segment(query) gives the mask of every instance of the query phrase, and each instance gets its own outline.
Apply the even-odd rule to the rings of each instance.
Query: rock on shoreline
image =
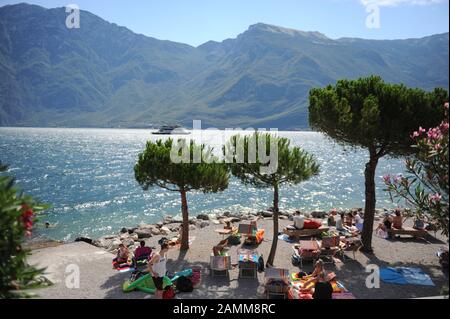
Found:
[[[122,243],[131,249],[133,249],[138,246],[140,241],[156,236],[160,235],[171,238],[177,236],[182,223],[182,218],[178,216],[165,216],[162,221],[157,222],[153,224],[146,224],[142,223],[136,227],[127,228],[122,226],[118,234],[106,235],[93,240],[88,238],[77,238],[77,241],[84,241],[93,245],[113,253],[117,252],[118,246]],[[226,211],[222,213],[200,214],[195,217],[189,217],[190,230],[201,229],[213,225],[225,224],[225,219],[230,220],[236,223],[252,220],[265,219],[270,219],[274,216],[272,210],[270,209],[263,211],[254,211],[232,212]],[[327,217],[329,212],[319,210],[315,210],[310,212],[303,212],[293,209],[279,212],[279,218],[283,220],[292,220],[293,215],[299,212],[307,218],[315,218],[322,219]],[[337,213],[342,213],[356,212],[363,213],[363,208],[349,208],[351,209],[338,210]],[[376,209],[375,214],[375,221],[380,220],[382,216],[389,209]]]

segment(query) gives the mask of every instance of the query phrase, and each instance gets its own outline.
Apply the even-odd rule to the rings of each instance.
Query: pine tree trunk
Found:
[[[266,266],[271,267],[274,265],[274,261],[277,247],[278,240],[279,216],[279,209],[278,205],[279,199],[279,192],[278,185],[274,185],[274,189],[273,210],[273,237],[271,249],[266,264]]]
[[[372,239],[374,219],[376,203],[376,197],[375,178],[376,168],[378,163],[378,159],[375,148],[369,148],[370,156],[370,161],[366,164],[365,173],[365,205],[364,216],[363,231],[361,237],[363,245],[362,250],[369,253],[373,253],[372,244]]]
[[[181,197],[181,202],[182,202],[181,206],[183,223],[182,224],[183,232],[182,230],[181,245],[180,250],[184,250],[184,251],[189,249],[189,218],[187,200],[186,195],[186,191],[182,190],[180,191]]]

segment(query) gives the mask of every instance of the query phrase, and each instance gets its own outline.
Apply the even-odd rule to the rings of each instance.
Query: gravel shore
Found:
[[[373,237],[374,255],[357,252],[355,261],[351,253],[347,253],[348,258],[343,261],[337,258],[335,264],[326,264],[326,270],[335,272],[339,279],[356,298],[373,299],[410,298],[426,297],[439,295],[443,286],[448,284],[448,272],[442,270],[435,252],[442,247],[448,247],[447,239],[431,231],[425,239],[415,239],[406,237],[390,240]],[[258,219],[258,227],[265,229],[265,239],[256,249],[266,260],[271,246],[272,230],[273,222],[269,212],[238,215],[234,216],[199,216],[191,219],[190,236],[193,240],[189,251],[183,252],[176,248],[171,249],[168,254],[168,271],[175,272],[186,268],[199,267],[202,272],[202,284],[192,293],[177,294],[177,298],[264,298],[264,273],[259,273],[257,279],[238,279],[238,271],[237,267],[230,271],[230,278],[211,277],[208,270],[211,248],[223,238],[214,230],[223,228],[223,218],[232,218],[244,222],[248,219]],[[39,291],[40,296],[46,298],[125,298],[152,298],[152,296],[139,292],[124,294],[121,289],[123,282],[129,277],[130,273],[120,273],[112,269],[109,261],[120,241],[130,245],[130,249],[141,240],[145,240],[148,245],[157,247],[159,238],[176,236],[180,221],[176,218],[166,218],[164,222],[153,225],[141,225],[135,229],[121,229],[121,234],[101,237],[91,243],[100,247],[101,251],[110,250],[105,254],[95,253],[96,256],[103,255],[102,265],[91,264],[87,267],[78,259],[84,272],[88,272],[90,277],[96,278],[96,285],[89,283],[88,292],[64,293],[61,280],[55,286]],[[368,264],[374,264],[380,267],[389,266],[408,266],[421,267],[432,279],[436,286],[398,285],[381,283],[380,288],[368,289],[364,283],[368,274],[365,270]],[[293,272],[297,272],[301,269],[291,264],[292,244],[279,239],[275,263],[276,267],[286,268]],[[38,264],[45,266],[45,248],[33,252],[35,260]],[[233,265],[237,265],[237,251],[242,245],[228,247]],[[289,219],[293,212],[286,212],[280,221],[280,231],[286,226],[292,223]],[[58,267],[53,266],[50,272],[57,273],[63,272],[64,261]],[[304,264],[304,270],[308,271],[312,269],[312,264]]]

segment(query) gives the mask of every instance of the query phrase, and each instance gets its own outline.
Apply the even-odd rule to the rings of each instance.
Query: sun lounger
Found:
[[[233,269],[232,268],[231,261],[231,256],[227,255],[223,256],[215,256],[211,253],[210,260],[210,273],[212,277],[217,276],[223,276],[227,277],[229,274],[229,270]]]
[[[318,236],[324,232],[327,232],[329,229],[329,227],[321,226],[320,228],[316,229],[293,229],[285,228],[283,232],[290,237],[298,238],[303,237],[309,237]]]
[[[334,265],[334,256],[338,253],[339,253],[341,249],[340,242],[340,236],[326,236],[328,237],[323,237],[321,242],[320,249],[320,253],[319,258],[321,258],[322,259],[324,263],[333,263]]]
[[[347,238],[343,237],[342,239],[341,237],[340,248],[340,252],[344,261],[346,257],[345,252],[352,252],[353,254],[353,259],[356,260],[356,253],[363,245],[361,240],[357,237],[353,237]]]
[[[426,229],[415,229],[411,227],[403,227],[402,229],[398,229],[394,228],[389,229],[388,232],[391,236],[402,235],[407,235],[411,236],[415,238],[424,238],[428,233]]]
[[[295,245],[291,247],[293,248],[294,256],[296,256],[300,262],[300,268],[303,268],[303,261],[307,261],[310,260],[314,265],[315,261],[319,258],[320,253],[320,249],[319,245],[316,240],[303,240],[305,241],[300,241],[299,244],[295,244]]]
[[[238,257],[239,274],[238,278],[257,278],[257,273],[259,258],[259,253],[255,250],[239,249],[237,257]]]
[[[255,222],[250,224],[239,224],[238,233],[245,237],[246,237],[245,243],[248,244],[260,244],[262,241],[264,237],[264,233],[265,233],[264,229],[258,229]]]
[[[271,299],[273,297],[277,298],[280,297],[286,299],[289,288],[289,270],[280,268],[266,268],[265,273],[265,290],[267,299]]]

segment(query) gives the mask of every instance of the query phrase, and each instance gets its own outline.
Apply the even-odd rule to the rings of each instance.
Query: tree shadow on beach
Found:
[[[419,238],[408,236],[404,236],[391,238],[385,239],[388,241],[392,243],[398,242],[405,243],[410,243],[429,244],[446,244],[445,242],[435,236],[430,235],[432,234],[428,234],[423,238]]]

